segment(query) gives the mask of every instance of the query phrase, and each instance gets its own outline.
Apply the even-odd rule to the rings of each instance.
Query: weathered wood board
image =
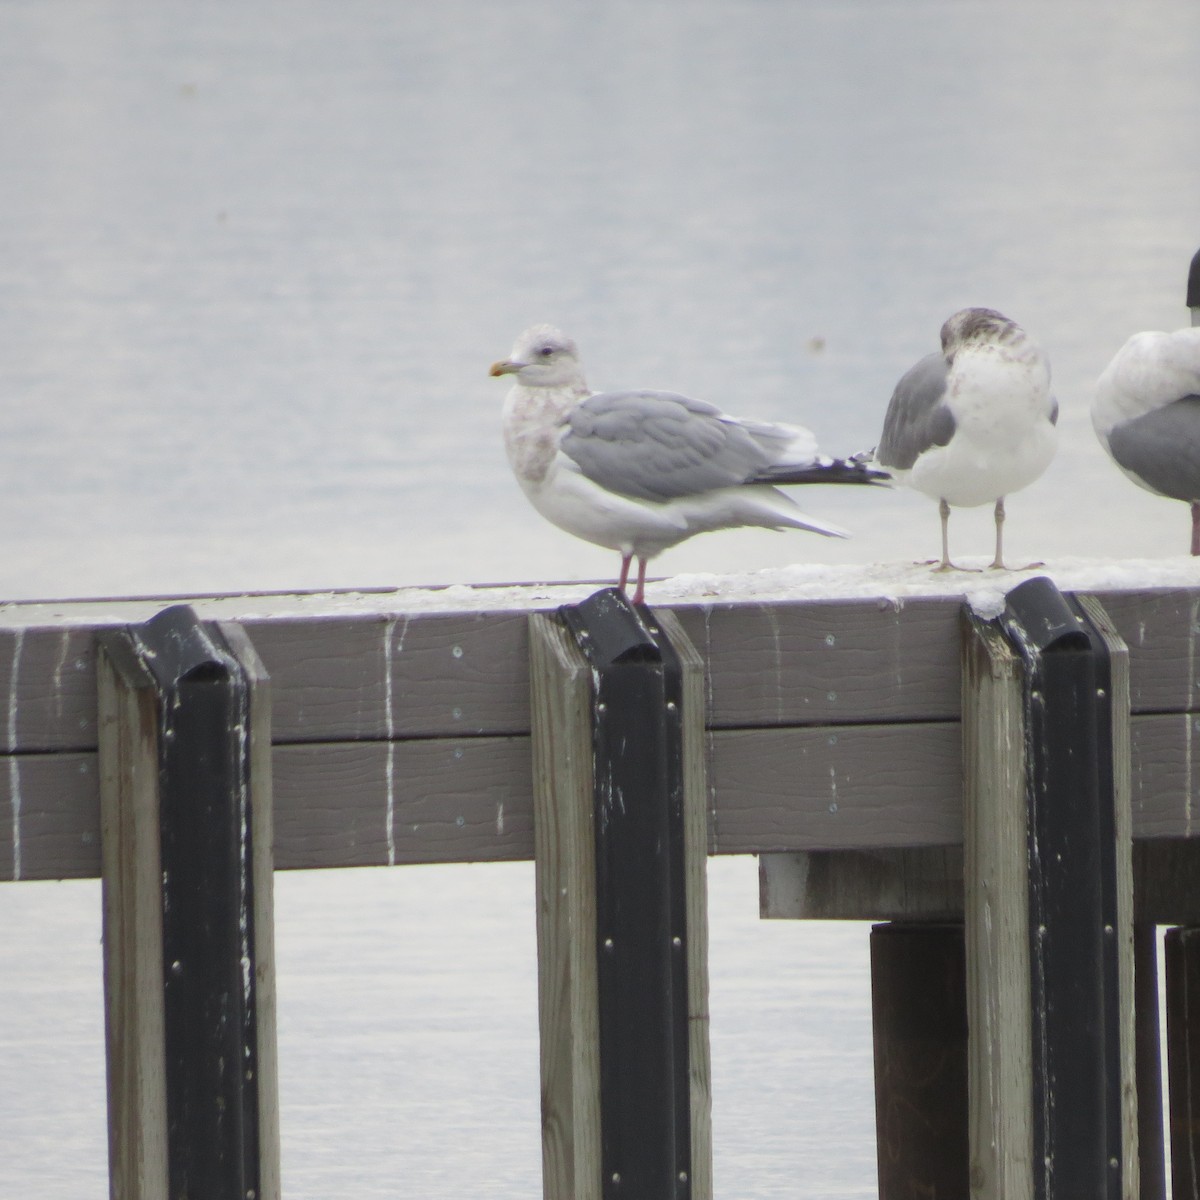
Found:
[[[528,736],[276,745],[273,751],[276,863],[279,869],[531,859],[533,855],[531,765]],[[958,723],[942,723],[716,731],[709,733],[710,853],[734,854],[962,845],[961,776]],[[95,752],[9,756],[0,768],[0,880],[86,877],[99,875],[99,798]],[[1139,839],[1180,839],[1195,836],[1200,804],[1200,768],[1191,769],[1188,744],[1178,735],[1189,721],[1175,713],[1133,719],[1134,836]]]
[[[254,599],[229,597],[220,604],[195,602],[200,615],[240,620],[266,666],[276,695],[276,743],[522,734],[529,733],[527,611],[382,613],[310,612],[256,616]],[[960,712],[957,619],[961,601],[948,597],[894,603],[884,600],[837,600],[680,606],[675,614],[708,665],[709,724],[716,729],[765,726],[957,720]],[[58,606],[28,606],[28,625],[21,624],[22,605],[7,606],[0,628],[0,698],[6,710],[0,725],[0,753],[87,750],[96,747],[95,628],[148,617],[155,609],[145,601],[125,606],[66,602]],[[1172,589],[1099,596],[1130,649],[1132,706],[1135,713],[1199,711],[1196,661],[1200,592]]]
[[[270,675],[273,698],[277,866],[284,868],[532,858],[527,609],[492,612],[346,612],[312,597],[275,616],[253,597],[196,603],[202,617],[239,618]],[[956,846],[962,842],[958,599],[870,600],[682,605],[675,614],[707,664],[711,852],[720,853]],[[0,879],[95,876],[99,870],[99,805],[95,761],[96,729],[95,630],[122,621],[145,619],[166,602],[6,606],[0,618],[0,697],[8,700],[0,728]],[[1191,838],[1200,812],[1200,705],[1195,704],[1200,589],[1103,594],[1101,600],[1130,648],[1134,832],[1139,839]]]

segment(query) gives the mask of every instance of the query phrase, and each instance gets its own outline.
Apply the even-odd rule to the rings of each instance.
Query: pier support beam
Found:
[[[279,1200],[273,950],[269,693],[266,674],[240,626],[201,623],[190,607],[166,609],[145,624],[104,631],[97,639],[111,1195],[121,1200],[202,1197],[206,1200]]]
[[[1173,1200],[1200,1200],[1200,927],[1178,927],[1167,930],[1164,942],[1165,955],[1169,1116],[1172,1190]]]
[[[969,1193],[967,1044],[968,1040],[963,929],[961,924],[907,924],[898,922],[874,926],[870,936],[879,1200],[921,1200],[928,1197],[967,1197]]]
[[[609,589],[554,617],[534,615],[530,625],[543,1116],[543,1175],[546,1200],[710,1200],[711,1190],[706,891],[707,823],[703,746],[704,699],[702,663],[671,614],[631,608],[619,592]]]

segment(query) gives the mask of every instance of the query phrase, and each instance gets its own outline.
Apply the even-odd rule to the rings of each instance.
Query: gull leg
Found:
[[[639,566],[637,583],[632,602],[635,605],[644,603],[644,591],[647,562],[646,558],[639,556],[638,562]]]
[[[632,554],[622,554],[621,569],[618,585],[618,590],[625,591],[629,573],[630,566],[632,558]]]
[[[992,569],[1004,570],[1002,548],[1002,537],[1004,521],[1006,516],[1004,502],[1004,497],[999,497],[995,505],[995,524],[996,536],[994,561],[990,564]]]
[[[978,568],[961,567],[954,564],[950,561],[948,547],[948,524],[951,510],[947,501],[943,498],[939,504],[939,513],[941,520],[942,544],[942,557],[940,562],[932,567],[935,572],[944,572],[952,570],[974,572]]]
[[[1192,530],[1191,555],[1200,555],[1200,502],[1193,501],[1191,505],[1192,521]]]
[[[955,569],[949,558],[948,541],[948,525],[950,514],[950,507],[945,499],[941,499],[939,505],[939,512],[941,523],[942,555],[940,563],[934,569],[938,571],[946,571]]]
[[[1002,530],[1006,516],[1003,496],[997,500],[995,509],[996,539],[995,559],[990,565],[989,569],[1006,570],[1028,570],[1045,566],[1044,562],[1040,561],[1026,564],[1020,567],[1009,568],[1004,565],[1002,553]]]

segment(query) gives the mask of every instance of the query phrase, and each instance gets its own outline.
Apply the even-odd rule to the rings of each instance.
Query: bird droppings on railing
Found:
[[[684,574],[649,582],[647,599],[651,606],[761,604],[789,601],[874,599],[897,612],[911,599],[962,597],[980,616],[992,617],[1004,592],[1033,573],[1049,576],[1063,591],[1121,591],[1200,586],[1200,559],[1188,556],[1120,561],[1067,557],[1024,571],[987,571],[985,557],[962,559],[963,571],[935,573],[926,564],[906,562],[853,565],[801,564],[741,574]],[[240,594],[187,599],[204,619],[259,621],[314,616],[349,616],[549,610],[587,598],[599,585],[594,581],[398,587],[393,589],[307,593]],[[0,602],[0,628],[120,625],[152,617],[167,600],[150,598],[86,600]]]

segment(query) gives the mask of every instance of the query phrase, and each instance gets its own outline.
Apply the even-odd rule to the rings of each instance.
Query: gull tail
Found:
[[[871,466],[873,452],[863,452],[844,459],[833,459],[822,456],[805,466],[791,464],[767,468],[754,476],[749,482],[777,485],[832,484],[889,485],[892,478],[887,472]]]

